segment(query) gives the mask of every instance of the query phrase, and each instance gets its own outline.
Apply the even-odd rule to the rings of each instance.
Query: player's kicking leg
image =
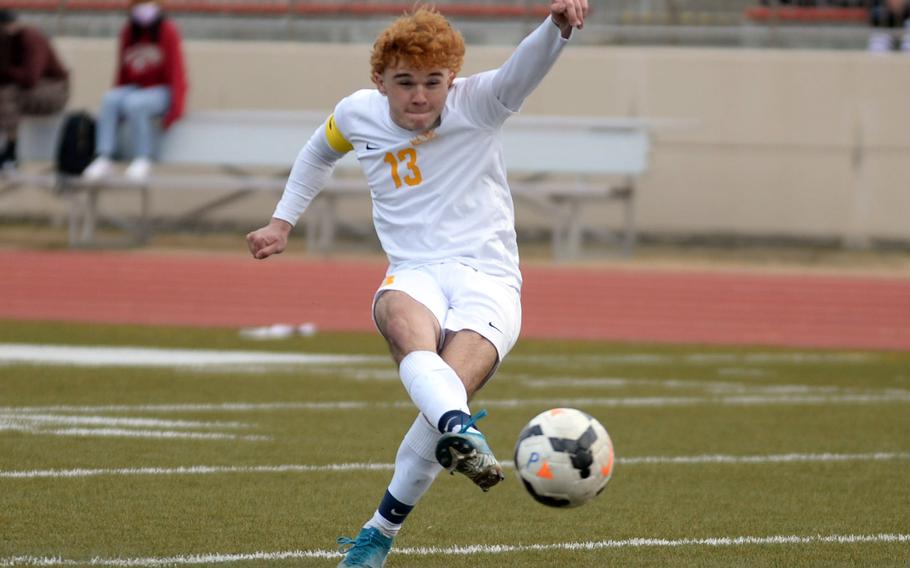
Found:
[[[363,527],[356,539],[342,538],[337,540],[346,554],[339,567],[361,566],[375,568],[382,566],[393,542],[407,517],[442,469],[435,459],[434,450],[440,434],[422,415],[418,415],[402,442],[396,455],[395,468],[391,483],[373,516]]]
[[[473,428],[473,423],[486,415],[486,410],[481,410],[457,431],[443,434],[436,446],[435,456],[440,465],[452,474],[458,472],[469,478],[485,492],[504,479],[502,466],[495,457],[482,433]]]
[[[439,420],[439,428],[442,434],[436,447],[435,455],[441,466],[453,474],[457,472],[466,476],[483,490],[487,491],[504,479],[503,469],[493,453],[484,435],[475,427],[475,423],[486,415],[486,411],[482,410],[473,417],[458,411],[449,411]],[[498,360],[497,350],[489,340],[475,331],[465,329],[456,333],[448,332],[441,356],[462,378],[469,398],[477,392],[492,374]]]

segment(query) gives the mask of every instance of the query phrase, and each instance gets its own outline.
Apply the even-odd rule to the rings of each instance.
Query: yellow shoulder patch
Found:
[[[351,144],[338,129],[335,123],[334,116],[332,113],[327,120],[325,130],[326,138],[331,148],[340,153],[345,153],[353,150],[353,146]]]

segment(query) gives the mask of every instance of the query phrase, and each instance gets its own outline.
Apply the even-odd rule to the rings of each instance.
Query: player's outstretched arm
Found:
[[[269,224],[247,235],[247,244],[252,255],[259,260],[282,252],[286,248],[290,231],[314,198],[325,186],[334,168],[335,163],[352,147],[337,130],[333,133],[334,147],[327,136],[329,131],[334,129],[333,117],[331,115],[313,134],[298,154],[281,197]],[[339,140],[343,141],[347,146],[341,147]]]
[[[550,7],[550,11],[553,21],[560,29],[562,33],[562,37],[567,38],[571,35],[572,28],[582,29],[584,23],[584,19],[588,11],[588,4],[587,0],[551,0]]]
[[[550,16],[539,26],[521,41],[507,61],[492,74],[490,85],[492,92],[502,105],[514,112],[518,112],[524,101],[546,76],[570,38],[575,27],[582,27],[587,10],[587,0],[550,0]]]
[[[287,245],[289,234],[292,228],[291,224],[281,219],[273,218],[268,225],[247,234],[246,238],[249,249],[254,258],[259,259],[264,259],[274,254],[278,254],[284,251]]]

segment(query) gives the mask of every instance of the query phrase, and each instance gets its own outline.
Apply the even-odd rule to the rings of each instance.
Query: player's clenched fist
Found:
[[[563,37],[569,37],[572,28],[582,29],[584,23],[584,19],[588,11],[588,4],[587,0],[551,0],[550,7],[550,11],[554,22],[562,31]]]
[[[248,233],[246,237],[249,249],[252,255],[258,259],[263,259],[274,254],[281,253],[286,247],[289,234],[292,228],[291,224],[285,221],[273,218],[268,225],[252,232]]]

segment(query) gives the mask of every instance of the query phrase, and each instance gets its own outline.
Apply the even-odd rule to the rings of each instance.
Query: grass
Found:
[[[527,420],[549,406],[575,405],[599,418],[611,433],[619,461],[607,490],[592,503],[575,510],[551,510],[530,500],[509,468],[504,484],[484,495],[463,478],[442,475],[410,517],[395,546],[411,554],[392,554],[387,566],[687,566],[908,566],[910,541],[837,543],[816,541],[818,536],[910,534],[910,353],[850,352],[522,341],[471,407],[491,411],[481,424],[500,459],[510,459],[516,435]],[[34,565],[40,557],[56,557],[86,566],[93,557],[124,560],[119,565],[162,565],[161,557],[176,557],[186,564],[191,555],[312,552],[257,560],[228,557],[230,566],[335,566],[337,558],[327,556],[339,534],[352,535],[372,513],[390,477],[391,471],[255,471],[256,466],[391,463],[401,436],[415,417],[377,335],[327,334],[270,342],[246,342],[233,330],[0,322],[0,343],[212,349],[376,355],[366,361],[342,365],[203,367],[87,366],[0,363],[0,566]],[[569,551],[553,545],[639,539],[702,539],[744,537],[806,537],[809,541],[710,546],[705,542],[676,546],[621,546]],[[48,470],[187,467],[192,466],[242,467],[240,472],[197,474],[117,474],[16,478],[3,473]],[[634,458],[715,455],[758,456],[756,463],[642,463]],[[423,549],[473,546],[544,545],[538,549],[459,555]],[[238,438],[189,439],[148,437],[148,431],[234,435]],[[29,431],[11,428],[29,415],[46,417]],[[147,433],[143,436],[99,435],[102,428]],[[772,462],[764,456],[801,455],[808,461]],[[314,403],[360,402],[359,408],[318,407]],[[214,406],[227,403],[247,403],[241,411]],[[74,425],[73,419],[91,417],[100,423]],[[876,453],[881,457],[813,458]],[[193,565],[221,565],[212,556]],[[114,418],[153,421],[112,424]],[[82,435],[62,435],[76,427]]]

